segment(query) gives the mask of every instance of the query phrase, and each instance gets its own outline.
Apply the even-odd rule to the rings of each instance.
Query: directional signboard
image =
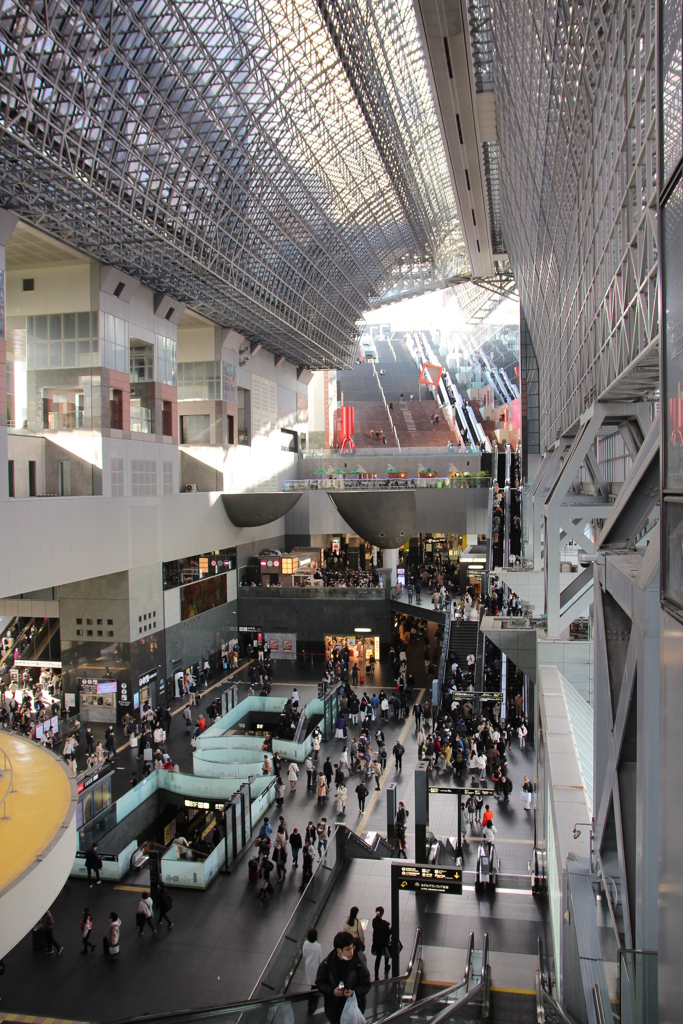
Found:
[[[459,701],[477,699],[484,701],[503,702],[503,692],[482,692],[460,691],[449,691],[449,696],[454,699]]]
[[[488,796],[494,795],[495,789],[486,789],[474,787],[446,787],[430,786],[427,791],[431,794],[435,794],[463,796],[477,795]]]
[[[432,865],[400,864],[392,864],[392,889],[397,886],[399,891],[406,892],[419,892],[462,895],[462,869],[441,867]]]

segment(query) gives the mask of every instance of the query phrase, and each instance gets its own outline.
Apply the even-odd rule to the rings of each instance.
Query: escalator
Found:
[[[322,996],[318,996],[318,1004],[313,1014],[309,1013],[310,994],[308,990],[301,993],[283,995],[266,1000],[253,999],[224,1006],[129,1018],[124,1024],[170,1024],[175,1021],[190,1024],[272,1024],[328,1024],[324,1013]],[[400,1017],[401,1024],[404,1018],[400,1016],[407,1006],[430,1004],[432,1000],[425,1000],[418,1004],[413,1001],[417,998],[421,974],[421,951],[422,947],[421,930],[418,928],[406,972],[399,977],[382,980],[373,983],[366,997],[365,1019],[368,1024]],[[436,999],[445,997],[451,989],[442,991]],[[421,1017],[425,1021],[431,1018]],[[411,1018],[405,1017],[406,1022]]]
[[[490,1007],[490,1024],[537,1024],[537,1014],[536,999],[534,995],[524,993],[498,990],[494,988],[491,992]]]

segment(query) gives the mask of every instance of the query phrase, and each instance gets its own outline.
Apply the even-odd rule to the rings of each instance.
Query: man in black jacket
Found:
[[[330,1024],[339,1024],[346,1000],[355,992],[359,1010],[364,1013],[366,1002],[365,997],[371,986],[371,980],[369,972],[356,951],[353,936],[345,932],[335,934],[333,951],[320,963],[316,978],[316,987],[323,994],[325,1013]]]

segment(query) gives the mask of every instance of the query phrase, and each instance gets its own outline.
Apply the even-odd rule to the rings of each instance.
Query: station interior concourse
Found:
[[[629,0],[591,5],[551,0],[301,0],[203,4],[9,0],[0,12],[0,1020],[28,1024],[210,1024],[681,1024],[683,688],[683,0]]]

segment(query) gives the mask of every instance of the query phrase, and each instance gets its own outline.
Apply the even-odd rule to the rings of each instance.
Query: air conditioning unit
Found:
[[[185,492],[190,493],[197,492],[197,485],[195,484],[186,484],[184,488]]]

